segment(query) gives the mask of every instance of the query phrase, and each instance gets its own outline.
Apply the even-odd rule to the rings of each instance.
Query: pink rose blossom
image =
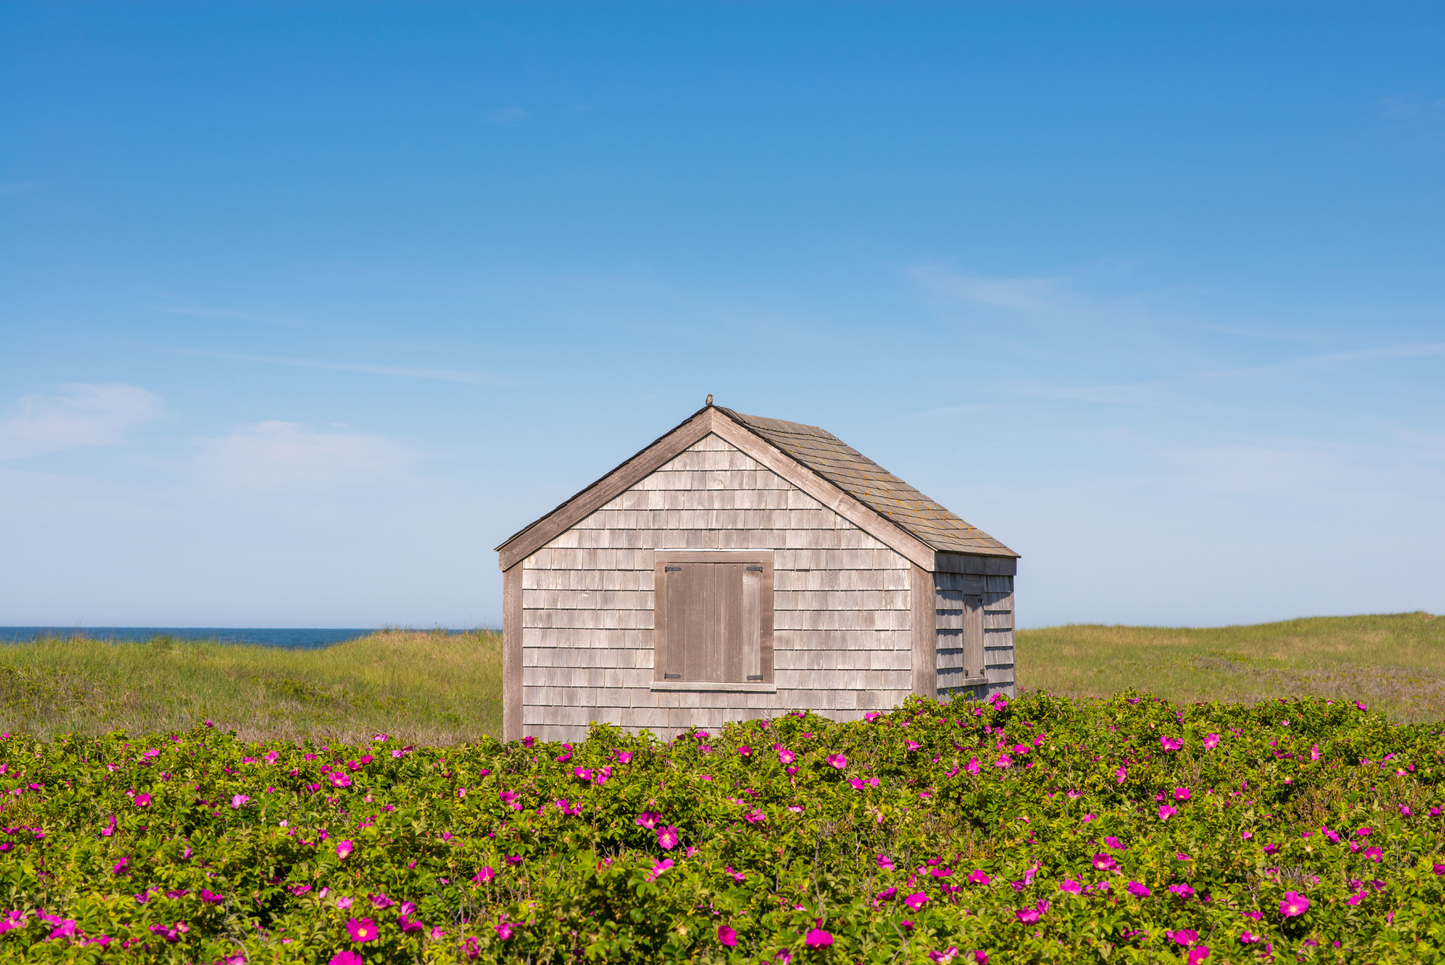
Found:
[[[1308,898],[1294,891],[1290,891],[1285,894],[1279,906],[1280,914],[1285,917],[1296,917],[1304,914],[1308,909],[1310,905]]]
[[[351,919],[346,926],[349,936],[354,943],[362,943],[374,941],[378,935],[377,925],[371,918],[363,918],[359,919]]]
[[[830,946],[833,942],[833,936],[828,932],[820,928],[814,928],[807,933],[805,939],[805,943],[808,947],[815,948]]]

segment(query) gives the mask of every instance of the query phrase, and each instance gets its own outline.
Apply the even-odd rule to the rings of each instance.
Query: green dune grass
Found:
[[[459,634],[391,630],[318,650],[298,651],[219,643],[198,643],[161,637],[142,643],[70,638],[0,646],[0,729],[48,738],[65,733],[98,734],[120,729],[133,733],[183,731],[204,720],[253,740],[302,737],[356,743],[381,731],[416,744],[447,745],[501,733],[501,639],[490,630]],[[1397,615],[1304,619],[1269,624],[1203,629],[1073,625],[1017,633],[1020,688],[1081,697],[1137,689],[1178,701],[1256,702],[1277,697],[1308,695],[1363,702],[1401,722],[1445,720],[1445,621],[1423,612]]]
[[[183,641],[161,636],[143,643],[67,638],[0,646],[0,728],[47,738],[64,733],[98,734],[121,728],[131,733],[183,731],[204,720],[253,740],[307,736],[357,743],[381,731],[418,744],[451,744],[501,732],[501,635],[484,631],[453,635],[442,632],[387,631],[317,650],[288,650],[246,645]]]
[[[1213,701],[1251,703],[1278,697],[1311,695],[1327,699],[1361,701],[1401,722],[1445,720],[1445,620],[1423,612],[1388,615],[1302,619],[1266,624],[1199,629],[1074,625],[1019,632],[1016,643],[1020,687],[1071,696],[1107,696],[1132,687],[1178,702]]]

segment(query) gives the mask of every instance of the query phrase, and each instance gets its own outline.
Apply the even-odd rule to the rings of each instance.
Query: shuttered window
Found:
[[[773,572],[771,554],[658,552],[654,578],[654,680],[707,684],[772,684]]]
[[[936,610],[936,649],[937,691],[941,693],[966,687],[986,676],[984,644],[984,624],[983,607],[985,586],[980,577],[938,572],[935,576]]]

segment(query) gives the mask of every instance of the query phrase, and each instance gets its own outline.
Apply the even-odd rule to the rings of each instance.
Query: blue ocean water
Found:
[[[0,644],[26,642],[45,637],[67,638],[78,637],[101,640],[145,641],[159,635],[169,635],[177,639],[220,642],[295,649],[315,649],[374,633],[372,629],[296,628],[139,627],[97,627],[75,628],[39,627],[0,627]]]

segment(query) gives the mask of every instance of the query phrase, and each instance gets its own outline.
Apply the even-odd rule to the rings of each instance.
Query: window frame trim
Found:
[[[653,617],[652,641],[653,645],[654,675],[651,689],[658,691],[698,691],[776,693],[774,666],[774,550],[657,550],[654,554]],[[759,583],[759,666],[763,680],[742,682],[692,681],[664,678],[666,664],[667,616],[666,594],[663,588],[666,580],[665,566],[678,563],[737,563],[763,566],[763,571]]]

